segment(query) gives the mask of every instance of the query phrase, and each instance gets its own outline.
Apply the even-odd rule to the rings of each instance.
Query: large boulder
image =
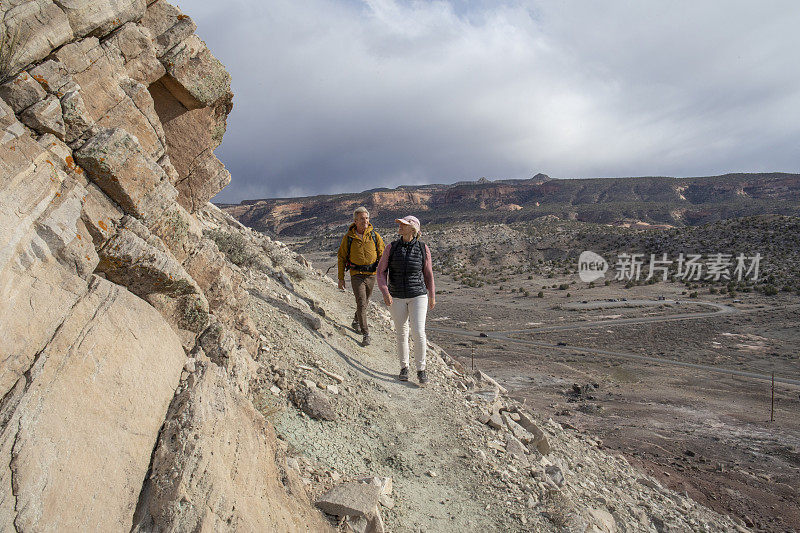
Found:
[[[280,481],[274,459],[276,446],[274,433],[248,400],[233,390],[224,371],[207,360],[198,364],[196,372],[190,375],[173,400],[153,457],[152,472],[144,487],[134,520],[133,531],[329,531],[333,530],[322,516],[303,502],[287,495]]]
[[[0,33],[8,35],[9,48],[5,70],[8,74],[15,74],[25,66],[45,58],[55,48],[73,39],[74,35],[66,14],[52,0],[13,0],[0,3]]]
[[[0,395],[4,395],[29,368],[74,304],[86,291],[86,277],[97,263],[97,256],[91,245],[91,239],[80,219],[84,188],[65,173],[56,157],[44,149],[26,133],[25,127],[16,120],[10,108],[0,101],[0,227],[9,229],[0,233],[0,337]]]
[[[78,301],[15,391],[19,396],[13,413],[4,412],[4,419],[11,419],[2,429],[3,468],[0,485],[5,488],[13,477],[14,514],[0,513],[2,530],[63,531],[115,531],[130,528],[132,512],[148,469],[151,453],[185,361],[185,356],[178,338],[153,308],[126,290],[96,276],[91,282],[87,294]]]
[[[146,0],[55,0],[57,5],[65,12],[75,35],[82,36],[91,35],[101,37],[107,34],[117,27],[127,22],[141,19],[146,9]]]
[[[174,199],[178,194],[168,181],[162,168],[144,153],[137,137],[120,128],[103,129],[75,152],[75,159],[86,170],[93,181],[128,213],[137,217],[157,216],[165,210],[171,199],[168,195]]]
[[[176,7],[163,0],[157,0],[149,5],[145,15],[141,22],[142,26],[149,29],[155,40],[156,52],[159,58],[165,53],[194,33],[196,26],[190,17],[184,14]]]
[[[31,77],[27,72],[23,71],[15,77],[4,84],[0,85],[0,97],[8,104],[9,104],[15,113],[19,113],[35,103],[45,98],[47,94],[40,84]]]

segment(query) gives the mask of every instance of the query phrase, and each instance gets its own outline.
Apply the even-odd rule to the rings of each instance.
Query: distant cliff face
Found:
[[[247,468],[232,476],[224,462],[256,461],[265,479],[275,479],[275,465],[260,460],[274,457],[274,444],[263,431],[263,419],[244,401],[250,377],[243,369],[256,353],[258,334],[243,308],[242,278],[204,234],[200,216],[211,198],[230,182],[230,174],[212,153],[221,141],[232,104],[229,74],[195,34],[193,20],[163,0],[16,0],[0,3],[0,311],[0,494],[0,530],[191,530],[242,526],[255,516],[272,517],[253,529],[300,529],[316,522],[311,509],[274,496],[275,483],[246,487]],[[220,407],[228,418],[215,421],[209,414]],[[178,427],[167,439],[158,431]]]
[[[373,219],[379,224],[388,225],[395,217],[410,213],[421,213],[425,223],[442,223],[472,220],[488,222],[511,222],[529,220],[549,215],[590,222],[623,225],[638,221],[653,225],[691,225],[740,216],[770,213],[793,215],[800,213],[800,174],[736,174],[698,178],[678,178],[656,177],[552,180],[540,174],[529,180],[487,181],[449,185],[435,185],[306,198],[253,200],[223,207],[226,211],[246,225],[268,232],[291,235],[312,234],[347,223],[355,206],[364,205],[370,209]]]

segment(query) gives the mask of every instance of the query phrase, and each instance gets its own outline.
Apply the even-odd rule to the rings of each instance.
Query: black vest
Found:
[[[424,281],[423,270],[425,258],[425,251],[423,243],[416,238],[406,244],[402,238],[392,243],[388,265],[388,286],[391,296],[395,298],[413,298],[428,293]]]

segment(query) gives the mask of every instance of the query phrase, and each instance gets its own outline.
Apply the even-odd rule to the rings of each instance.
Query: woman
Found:
[[[398,234],[402,237],[386,247],[377,268],[377,282],[395,325],[397,340],[397,350],[401,368],[399,376],[400,381],[408,381],[409,353],[408,339],[409,333],[409,321],[413,338],[418,380],[422,386],[428,381],[426,370],[426,353],[427,343],[425,331],[426,310],[435,308],[435,289],[430,251],[427,245],[419,240],[420,230],[420,222],[414,215],[395,220],[398,224]]]

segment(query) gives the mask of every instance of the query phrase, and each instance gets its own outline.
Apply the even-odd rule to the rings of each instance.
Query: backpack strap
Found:
[[[347,252],[345,262],[345,271],[349,271],[352,265],[350,261],[350,255],[353,238],[352,236],[348,235],[347,238]]]

